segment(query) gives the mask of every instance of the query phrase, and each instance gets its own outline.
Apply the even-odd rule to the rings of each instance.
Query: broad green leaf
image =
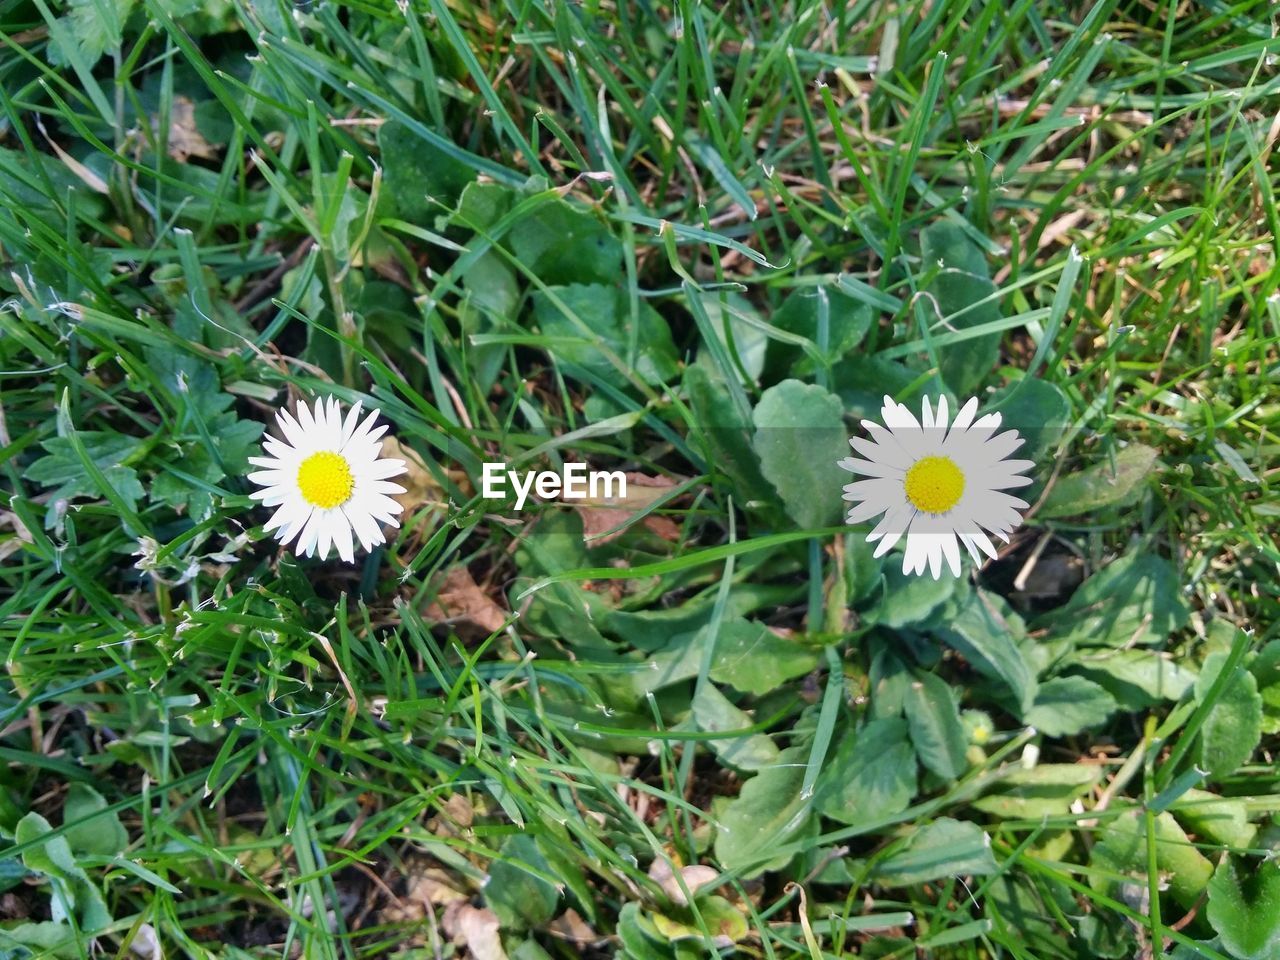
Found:
[[[879,719],[896,718],[903,714],[907,688],[912,681],[912,676],[903,659],[877,639],[873,639],[873,644],[880,644],[874,648],[869,675],[871,698],[871,717]]]
[[[95,790],[86,784],[75,782],[70,785],[64,807],[63,816],[64,823],[72,823],[86,817],[90,818],[70,828],[63,834],[71,848],[76,854],[94,854],[110,858],[119,854],[128,846],[128,836],[117,815],[106,811],[106,800]]]
[[[617,926],[618,936],[629,960],[671,960],[671,954],[665,937],[660,933],[652,920],[642,912],[638,903],[631,901],[624,904],[619,912]]]
[[[749,929],[746,918],[740,910],[722,896],[710,895],[696,899],[696,905],[703,922],[719,946],[729,946],[745,938]],[[651,918],[655,927],[668,941],[704,937],[691,911],[687,911],[688,919],[678,919],[656,912]]]
[[[453,205],[467,184],[475,179],[475,172],[468,166],[417,135],[408,127],[396,120],[388,120],[379,127],[377,137],[384,174],[382,192],[385,215],[395,217],[425,228]]]
[[[817,793],[819,810],[823,815],[849,825],[865,824],[899,813],[909,805],[917,790],[917,774],[915,753],[908,738],[907,724],[901,718],[871,720],[855,734],[841,738],[833,756],[829,757],[818,780]]]
[[[94,498],[106,495],[81,461],[68,437],[56,436],[42,442],[48,454],[35,461],[26,471],[26,477],[46,485],[61,484],[48,495],[49,508],[46,514],[46,528],[52,528],[56,521],[55,505],[60,501],[86,497]],[[132,464],[138,461],[145,451],[146,441],[135,437],[99,431],[77,431],[90,461],[96,466],[111,489],[133,511],[146,492]]]
[[[842,512],[842,487],[853,477],[835,463],[848,455],[848,437],[839,400],[821,387],[804,384],[797,380],[785,380],[764,392],[753,413],[756,430],[752,442],[763,472],[780,496],[790,516],[801,529],[815,529],[837,523]]]
[[[915,681],[906,688],[905,707],[912,742],[922,764],[939,776],[949,780],[957,778],[964,770],[967,741],[952,689],[940,677],[931,673],[917,672]]]
[[[1189,615],[1177,572],[1169,562],[1155,554],[1135,551],[1111,563],[1086,580],[1065,605],[1039,617],[1035,625],[1048,629],[1048,639],[1069,641],[1084,646],[1112,646],[1120,648],[1162,642],[1187,623]]]
[[[1259,744],[1262,730],[1262,702],[1254,675],[1242,666],[1237,666],[1208,714],[1200,731],[1200,766],[1211,780],[1220,780],[1228,776],[1248,760]],[[1219,651],[1208,655],[1195,684],[1197,702],[1203,702],[1226,662],[1229,654]]]
[[[884,593],[882,601],[868,616],[878,625],[894,629],[926,623],[934,613],[959,590],[966,589],[959,578],[947,576],[935,580],[931,577],[907,575],[902,572],[900,564],[890,564],[884,571]]]
[[[1145,886],[1147,870],[1146,822],[1140,811],[1134,811],[1112,819],[1091,852],[1090,863],[1096,871],[1089,874],[1089,881],[1095,888],[1116,895],[1121,893],[1119,884],[1111,878],[1116,874],[1127,875]],[[1155,816],[1157,866],[1162,875],[1168,876],[1170,889],[1177,902],[1187,909],[1196,903],[1213,873],[1213,865],[1191,842],[1181,827],[1167,811]]]
[[[122,42],[124,25],[137,0],[69,0],[69,13],[58,21],[63,25],[62,35],[74,38],[80,57],[91,67],[108,51],[119,51]],[[65,66],[75,62],[71,52],[63,49],[59,41],[55,40],[48,45],[49,61],[58,66]]]
[[[513,834],[502,844],[500,858],[495,858],[489,866],[487,879],[484,885],[484,896],[489,906],[497,916],[504,929],[520,929],[539,926],[549,921],[555,914],[560,895],[554,885],[519,865],[525,865],[545,875],[554,876],[554,872],[532,836],[524,834]]]
[[[51,901],[51,919],[56,923],[67,920],[68,910],[72,911],[81,930],[90,933],[101,930],[113,922],[98,887],[78,864],[65,836],[50,836],[54,830],[43,817],[34,811],[26,814],[16,825],[14,839],[17,845],[35,844],[22,854],[23,864],[30,870],[44,874],[60,891]]]
[[[937,271],[924,290],[931,295],[926,302],[937,306],[926,311],[931,327],[938,332],[958,331],[1001,320],[1001,313],[985,257],[980,249],[955,225],[949,222],[937,222],[922,230],[922,272]],[[1000,336],[997,331],[937,348],[940,372],[948,387],[957,395],[968,395],[991,372],[997,361]]]
[[[905,887],[947,877],[960,877],[974,875],[987,875],[997,872],[998,866],[992,853],[990,837],[976,824],[943,817],[931,822],[916,831],[903,851],[886,858],[877,865],[873,875],[877,883],[887,887]]]
[[[1109,460],[1093,465],[1077,473],[1059,477],[1039,511],[1041,517],[1050,519],[1060,517],[1085,515],[1105,508],[1126,505],[1137,499],[1155,470],[1158,451],[1151,447],[1134,443],[1116,452],[1114,470]]]
[[[1135,709],[1154,705],[1164,700],[1177,701],[1195,682],[1197,674],[1187,667],[1164,655],[1153,651],[1129,649],[1075,655],[1067,662],[1083,671],[1112,694],[1120,705]]]
[[[746,693],[763,694],[777,688],[787,681],[810,672],[819,662],[819,652],[794,640],[781,637],[763,624],[753,621],[737,619],[723,622],[716,641],[710,677]]]
[[[1232,798],[1225,798],[1204,790],[1188,789],[1170,810],[1177,820],[1205,839],[1231,847],[1242,848],[1251,846],[1258,831],[1257,825],[1249,822],[1249,812],[1243,800]]]
[[[1117,702],[1103,687],[1079,675],[1051,679],[1040,684],[1031,709],[1023,716],[1026,722],[1046,735],[1058,737],[1076,734],[1103,725],[1117,709]]]
[[[457,207],[450,219],[451,224],[475,230],[486,231],[510,210],[518,195],[512,188],[497,183],[473,181],[466,184],[461,193]]]
[[[696,691],[691,704],[693,717],[699,730],[710,732],[740,730],[755,723],[749,714],[739,709],[713,685],[709,683]],[[709,746],[724,763],[742,770],[757,770],[777,762],[780,751],[769,736],[759,733],[728,739],[708,740]]]
[[[712,347],[704,343],[699,348],[696,363],[706,366],[714,377],[718,370],[720,380],[733,378],[748,384],[754,383],[763,373],[769,340],[767,334],[760,325],[749,321],[759,320],[759,314],[754,304],[740,293],[708,292],[699,295],[698,306],[705,313],[710,325],[710,331],[722,348],[728,364],[728,369],[722,369],[723,364],[716,360]]]
[[[565,200],[556,199],[539,205],[511,228],[506,238],[514,255],[544,283],[549,285],[594,284],[616,285],[621,277],[622,245],[598,216]],[[641,318],[641,345],[646,332],[645,321]]]
[[[1273,860],[1243,861],[1229,857],[1217,869],[1208,885],[1207,915],[1210,923],[1231,955],[1242,960],[1280,960],[1280,864]]]
[[[83,956],[75,929],[69,924],[49,921],[21,923],[7,928],[0,928],[0,956],[6,960],[30,956],[63,960],[80,960]]]
[[[772,325],[784,331],[802,336],[813,342],[821,354],[822,345],[819,326],[822,298],[826,297],[827,335],[825,356],[831,361],[837,360],[856,348],[865,337],[873,318],[873,312],[869,306],[856,300],[832,286],[805,287],[792,291],[771,318]],[[798,346],[771,339],[768,348],[768,371],[804,378],[813,375],[815,366],[812,358]]]
[[[889,395],[919,413],[921,396],[926,395],[933,397],[944,391],[944,386],[936,376],[922,380],[926,371],[910,368],[899,362],[859,351],[855,351],[837,362],[832,369],[832,389],[840,398],[851,420],[869,419],[881,423],[884,396]]]
[[[569,286],[552,288],[548,294],[540,291],[533,297],[533,314],[542,334],[560,339],[550,351],[553,357],[582,367],[610,382],[618,382],[621,374],[601,348],[607,349],[621,362],[626,363],[632,324],[630,301],[624,289],[615,286],[574,284]],[[678,372],[675,349],[667,323],[651,306],[641,300],[638,309],[638,351],[634,369],[640,378],[652,384],[659,384],[674,378]],[[578,318],[587,329],[574,322],[554,300],[553,296]]]
[[[690,364],[685,368],[683,380],[685,394],[693,416],[693,427],[690,432],[690,444],[706,457],[708,469],[719,471],[727,477],[733,485],[736,499],[744,506],[753,502],[773,501],[773,490],[761,472],[751,441],[754,425],[742,415],[720,382],[714,380],[707,367],[701,364]]]
[[[1015,638],[1012,620],[1018,624],[1018,633],[1022,632],[1020,620],[1000,609],[1000,602],[997,597],[979,589],[962,594],[964,600],[950,608],[950,614],[936,619],[930,629],[937,637],[958,650],[983,674],[1001,680],[1014,696],[1013,712],[1020,716],[1030,707],[1038,688],[1033,672]],[[915,577],[919,581],[927,581],[926,577]]]
[[[1029,378],[995,391],[984,405],[983,413],[1000,413],[1002,418],[1001,431],[1015,429],[1024,440],[1023,445],[1015,449],[1012,455],[1019,459],[1035,460],[1056,444],[1070,424],[1071,410],[1067,397],[1057,385],[1045,380]]]
[[[513,270],[491,249],[474,261],[461,275],[462,282],[467,291],[467,306],[498,321],[514,320],[520,296],[520,290]],[[480,318],[469,313],[459,317],[465,329],[471,333],[480,332]],[[504,351],[502,344],[493,344],[488,346],[500,354]]]
[[[1004,819],[1039,819],[1046,816],[1062,816],[1068,813],[1072,801],[1093,789],[1101,781],[1102,771],[1100,766],[1085,764],[1041,764],[1026,770],[1016,770],[1002,779],[993,790],[973,802],[974,808]]]
[[[808,746],[795,746],[782,751],[776,764],[765,768],[746,782],[738,796],[726,804],[718,822],[714,847],[715,855],[725,869],[739,871],[745,879],[785,866],[790,857],[786,855],[769,858],[767,851],[793,838],[809,820],[811,804],[801,791],[810,750]]]

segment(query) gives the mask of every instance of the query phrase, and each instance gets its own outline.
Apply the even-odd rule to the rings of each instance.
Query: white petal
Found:
[[[352,528],[348,519],[344,515],[335,521],[334,528],[334,541],[340,558],[347,563],[355,563]]]
[[[888,504],[881,503],[874,500],[867,500],[850,509],[846,517],[846,524],[856,524],[861,523],[879,514],[883,513],[889,508]]]
[[[343,449],[353,436],[358,423],[362,407],[362,402],[357,402],[348,413],[342,426],[342,434],[339,449]]]
[[[934,425],[935,429],[945,432],[948,425],[948,404],[945,395],[940,395],[938,399]]]
[[[850,472],[870,477],[887,477],[902,478],[905,469],[883,463],[849,457],[837,461],[837,466]]]
[[[961,573],[961,561],[958,542],[954,534],[939,534],[942,552],[954,577],[959,577]]]
[[[964,433],[973,423],[974,417],[978,415],[978,397],[970,397],[956,415],[955,422],[952,422],[950,436]]]

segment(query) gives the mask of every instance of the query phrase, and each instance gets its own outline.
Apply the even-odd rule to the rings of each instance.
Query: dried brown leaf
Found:
[[[169,117],[169,128],[167,140],[168,154],[181,164],[191,157],[203,159],[216,159],[217,149],[205,139],[197,127],[194,114],[195,104],[190,98],[182,95],[176,95],[173,99]]]
[[[557,937],[582,945],[587,945],[605,939],[595,930],[573,909],[569,908],[560,916],[553,919],[548,925],[548,932]]]
[[[669,862],[664,858],[660,857],[654,860],[649,870],[649,876],[661,886],[673,903],[682,906],[688,906],[688,900]],[[695,864],[679,868],[679,874],[690,894],[696,896],[703,887],[710,887],[719,875],[717,870],[708,866]]]
[[[415,451],[401,443],[396,437],[388,436],[382,442],[380,457],[404,460],[408,472],[392,479],[406,489],[406,493],[392,497],[407,511],[422,505],[445,505],[449,501],[445,491],[426,466],[424,461]],[[465,472],[457,469],[448,469],[447,474],[449,480],[458,486],[463,493],[471,493],[470,479]]]
[[[497,916],[487,908],[477,908],[462,900],[447,905],[442,921],[443,930],[456,944],[465,945],[471,957],[477,960],[506,960],[499,933],[500,925]]]
[[[460,564],[449,569],[434,601],[427,609],[426,615],[430,620],[471,623],[489,633],[500,630],[509,616],[475,581],[465,565]]]
[[[583,523],[583,540],[588,547],[603,545],[621,536],[626,528],[618,529],[649,507],[676,484],[670,478],[634,472],[625,472],[627,497],[609,499],[589,497],[562,501],[579,510]],[[680,536],[680,526],[667,517],[651,514],[641,521],[652,533],[668,541],[677,541]]]

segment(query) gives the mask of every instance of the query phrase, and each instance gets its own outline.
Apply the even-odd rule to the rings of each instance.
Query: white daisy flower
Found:
[[[300,404],[296,419],[283,409],[276,414],[283,440],[267,435],[263,447],[268,456],[250,458],[250,462],[264,469],[249,475],[248,480],[264,488],[251,493],[251,497],[277,509],[264,528],[286,546],[297,537],[296,553],[326,559],[331,543],[345,562],[354,562],[353,534],[366,551],[386,541],[380,523],[399,526],[395,518],[403,508],[388,495],[406,492],[404,488],[389,479],[407,471],[403,460],[380,458],[381,439],[388,426],[373,427],[380,411],[374,410],[361,422],[359,402],[343,417],[340,403],[333,398],[315,400],[314,410]]]
[[[948,407],[945,397],[938,398],[936,416],[926,396],[920,422],[906,406],[884,397],[883,422],[861,421],[872,439],[852,438],[849,444],[866,459],[846,458],[837,462],[840,467],[868,478],[845,485],[843,499],[857,503],[848,513],[847,522],[854,525],[884,513],[866,541],[880,541],[873,555],[880,557],[905,535],[904,574],[923,573],[927,565],[935,580],[940,578],[944,558],[953,575],[960,576],[960,542],[978,564],[982,562],[979,550],[994,560],[997,555],[988,533],[1008,542],[1010,533],[1021,524],[1026,502],[1002,491],[1032,483],[1023,472],[1034,466],[1033,461],[1005,459],[1024,441],[1014,429],[996,434],[1002,419],[998,412],[975,419],[979,404],[976,398],[965,403],[948,429]]]

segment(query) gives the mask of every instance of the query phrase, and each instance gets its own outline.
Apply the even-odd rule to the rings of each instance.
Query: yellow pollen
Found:
[[[965,487],[965,478],[959,467],[947,456],[928,456],[917,461],[907,472],[904,483],[906,495],[912,504],[923,512],[936,515],[944,514],[959,502]]]
[[[297,476],[298,487],[304,499],[313,506],[323,509],[329,509],[339,506],[348,500],[354,488],[354,479],[346,459],[336,452],[324,451],[312,454],[301,463]]]

